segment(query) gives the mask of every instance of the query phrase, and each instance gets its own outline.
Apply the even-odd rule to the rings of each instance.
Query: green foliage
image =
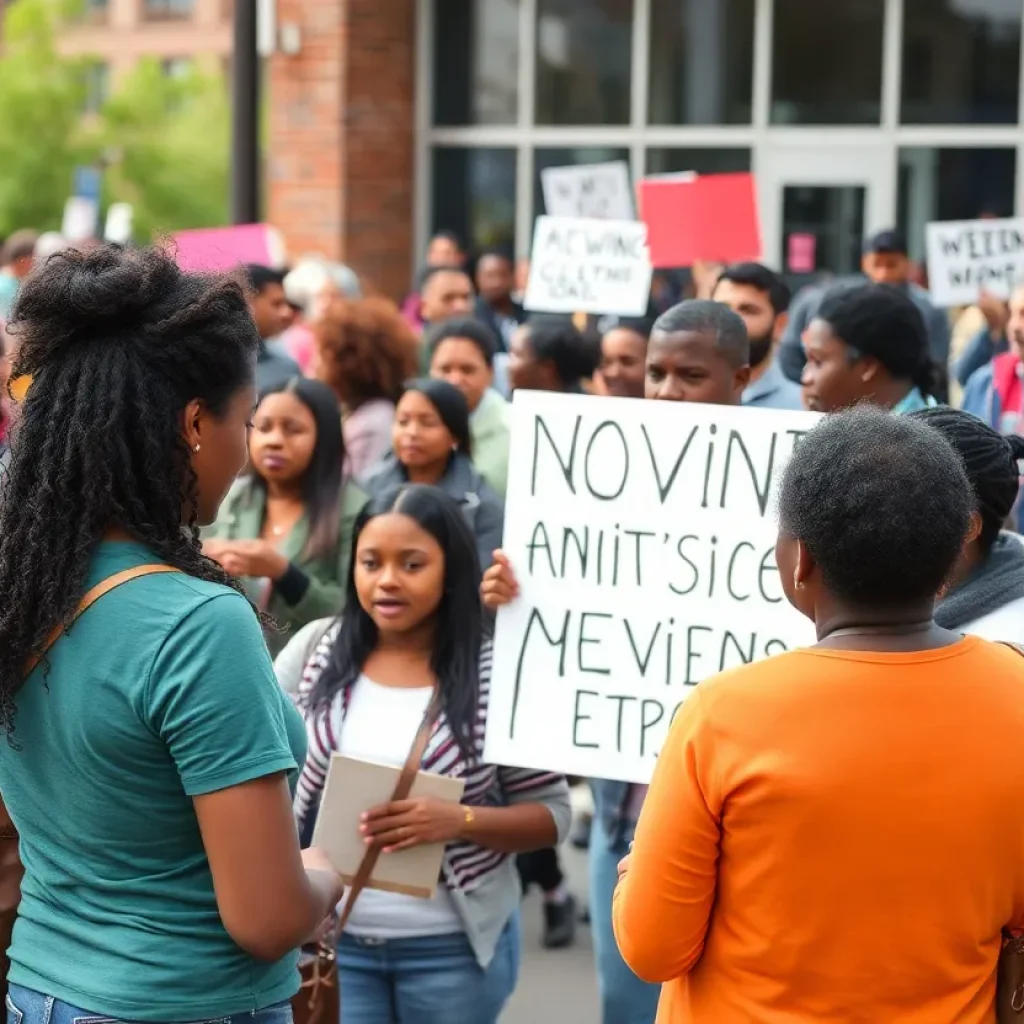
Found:
[[[166,75],[157,60],[142,61],[93,117],[84,118],[87,60],[61,56],[54,42],[59,27],[79,9],[80,0],[13,0],[5,11],[0,68],[0,235],[28,225],[43,230],[59,228],[75,166],[87,164],[104,168],[104,203],[130,202],[134,207],[135,238],[145,240],[157,233],[226,223],[228,211],[230,117],[227,84],[217,75],[206,75],[193,68],[183,76]]]

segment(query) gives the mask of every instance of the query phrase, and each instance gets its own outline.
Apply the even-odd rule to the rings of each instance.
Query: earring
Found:
[[[804,581],[800,580],[794,580],[794,585],[796,590],[804,590],[806,585]]]
[[[196,443],[193,448],[194,453],[198,453],[201,449],[201,445],[198,443]]]

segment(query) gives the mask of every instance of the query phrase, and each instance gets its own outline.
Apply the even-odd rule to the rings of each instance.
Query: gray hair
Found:
[[[300,307],[307,316],[311,313],[316,300],[328,286],[333,286],[344,298],[357,299],[362,297],[362,290],[357,274],[345,264],[330,261],[317,257],[303,258],[285,277],[283,284],[286,296],[289,302]]]

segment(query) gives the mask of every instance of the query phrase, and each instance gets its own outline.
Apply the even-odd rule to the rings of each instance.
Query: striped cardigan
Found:
[[[467,763],[443,712],[439,715],[422,759],[422,770],[465,780],[463,803],[472,806],[503,806],[526,802],[542,802],[550,807],[562,840],[567,822],[563,809],[568,812],[568,794],[564,777],[553,773],[491,765],[482,760],[490,689],[492,658],[491,643],[483,643],[480,656],[479,703],[473,733],[475,756]],[[306,717],[308,752],[296,789],[295,810],[300,832],[305,831],[310,815],[317,811],[332,753],[336,752],[349,702],[350,688],[337,694],[328,708],[308,709],[308,698],[330,658],[339,627],[337,621],[326,630],[307,663],[298,690],[298,704]],[[448,888],[470,894],[507,861],[511,855],[484,848],[468,841],[456,841],[446,846],[441,873]]]

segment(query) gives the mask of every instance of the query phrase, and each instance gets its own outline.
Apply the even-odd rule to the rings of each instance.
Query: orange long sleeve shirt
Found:
[[[644,980],[664,983],[657,1024],[891,1024],[993,1024],[995,973],[1003,928],[1024,929],[1024,659],[1009,649],[971,637],[943,650],[896,654],[811,650],[787,653],[703,682],[679,712],[661,754],[637,829],[629,870],[615,893],[612,918],[624,961]]]

